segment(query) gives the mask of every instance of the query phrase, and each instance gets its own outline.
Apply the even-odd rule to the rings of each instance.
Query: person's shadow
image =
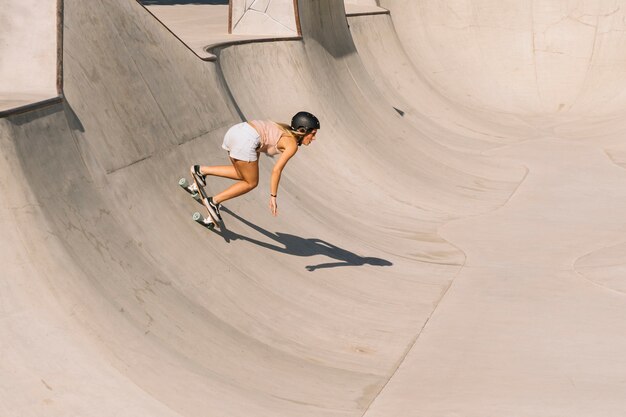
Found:
[[[235,240],[244,240],[265,248],[290,255],[304,257],[319,255],[324,255],[337,261],[313,265],[306,266],[307,271],[313,271],[320,269],[350,266],[361,266],[365,265],[382,266],[389,266],[394,265],[390,261],[383,259],[372,257],[363,257],[344,249],[338,247],[328,242],[315,238],[304,238],[297,236],[280,232],[272,233],[248,221],[225,207],[221,207],[221,211],[227,213],[244,224],[276,242],[277,244],[268,243],[224,229],[219,233],[224,237],[226,241]]]

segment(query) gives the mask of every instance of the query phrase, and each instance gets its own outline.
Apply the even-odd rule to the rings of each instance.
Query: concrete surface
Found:
[[[203,61],[141,5],[132,0],[64,1],[64,102],[0,118],[0,261],[0,415],[37,416],[477,416],[623,416],[626,395],[626,301],[623,274],[626,251],[626,153],[622,104],[623,7],[615,2],[532,1],[529,6],[485,0],[437,2],[379,1],[391,13],[349,17],[340,1],[299,2],[303,39],[216,47],[217,62]],[[271,159],[261,159],[261,186],[244,197],[225,203],[226,232],[214,233],[191,221],[191,213],[202,208],[176,185],[192,163],[227,164],[219,144],[231,124],[250,118],[287,119],[301,108],[319,115],[322,126],[317,140],[291,161],[281,181],[277,219],[266,209]],[[210,179],[209,191],[221,190],[229,181]]]
[[[376,5],[376,0],[354,0],[350,1],[346,0],[344,5],[347,16],[356,15],[373,14],[384,13],[388,13],[387,10]]]
[[[221,4],[200,4],[193,2],[182,2],[182,4],[155,4],[143,2],[147,9],[199,57],[206,60],[213,60],[216,56],[207,50],[220,43],[239,42],[253,40],[268,40],[286,36],[284,33],[278,34],[274,33],[266,34],[241,34],[228,32],[229,6]],[[298,36],[294,33],[288,35]]]
[[[279,0],[231,0],[230,4],[232,9],[232,33],[237,34],[261,34],[291,36],[298,36],[295,5],[293,1]]]
[[[57,0],[4,0],[0,9],[0,112],[14,107],[18,107],[30,104],[57,96],[56,76],[57,72]]]

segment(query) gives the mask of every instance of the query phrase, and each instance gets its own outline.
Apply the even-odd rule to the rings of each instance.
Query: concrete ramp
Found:
[[[57,76],[57,35],[61,18],[58,14],[58,5],[56,0],[5,0],[0,11],[0,78],[0,115],[7,110],[58,97],[59,91]]]
[[[134,0],[63,1],[63,101],[0,118],[0,255],[4,271],[0,286],[0,414],[26,416],[471,416],[623,416],[626,366],[621,354],[626,346],[626,305],[620,275],[623,265],[626,195],[620,93],[609,96],[606,112],[587,113],[584,100],[601,100],[592,85],[608,92],[622,88],[618,77],[595,76],[565,108],[519,87],[517,106],[496,99],[508,95],[503,83],[491,85],[478,69],[454,72],[420,48],[435,39],[460,66],[468,45],[446,45],[447,33],[425,37],[412,22],[431,19],[430,2],[379,1],[391,13],[347,18],[341,1],[298,2],[302,39],[215,47],[216,62],[203,61]],[[290,162],[281,181],[278,218],[271,217],[266,204],[272,159],[262,158],[260,187],[224,206],[225,231],[208,231],[190,218],[201,206],[176,184],[193,163],[226,164],[228,158],[220,147],[224,131],[241,120],[263,118],[285,121],[302,108],[317,114],[322,124],[318,139]],[[579,6],[553,1],[566,19],[599,21],[597,51],[619,53],[621,8]],[[470,10],[485,26],[498,25],[507,15],[505,4],[486,2],[449,2],[450,16]],[[464,21],[457,27],[446,21],[441,26],[461,31],[468,43],[494,39]],[[512,64],[505,48],[484,56],[485,65]],[[229,181],[210,179],[209,192],[220,191]],[[473,80],[483,83],[485,96],[478,96]],[[556,88],[542,71],[551,98]]]

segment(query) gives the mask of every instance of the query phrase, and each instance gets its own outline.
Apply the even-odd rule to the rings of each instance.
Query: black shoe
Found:
[[[205,187],[206,185],[206,175],[201,174],[200,169],[200,165],[193,165],[191,168],[191,172],[194,177],[197,181],[198,183],[201,187]]]
[[[211,214],[211,216],[220,221],[222,221],[222,218],[220,212],[221,204],[215,204],[212,197],[207,197],[205,206],[206,205]]]

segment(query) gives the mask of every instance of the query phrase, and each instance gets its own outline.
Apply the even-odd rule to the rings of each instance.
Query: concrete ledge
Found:
[[[60,103],[64,100],[62,96],[58,96],[53,98],[45,99],[40,101],[34,102],[30,100],[0,100],[0,118],[2,118],[27,112],[40,109],[46,107]]]
[[[351,17],[367,15],[390,14],[389,10],[385,9],[381,7],[364,5],[350,4],[345,4],[346,16]]]
[[[301,37],[287,36],[283,37],[271,34],[264,35],[228,34],[228,6],[214,5],[169,5],[163,6],[142,4],[145,10],[164,26],[167,30],[197,56],[204,61],[216,61],[216,56],[210,51],[219,46],[228,46],[252,42],[262,42],[301,39]]]

